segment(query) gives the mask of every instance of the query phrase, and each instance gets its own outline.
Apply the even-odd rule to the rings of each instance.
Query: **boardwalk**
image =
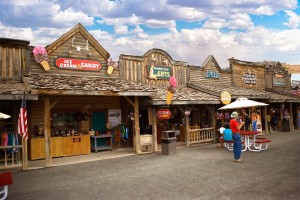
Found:
[[[260,153],[247,151],[242,153],[243,163],[236,163],[232,161],[232,152],[215,147],[218,144],[209,144],[177,149],[177,154],[168,156],[159,153],[131,156],[48,168],[13,172],[14,184],[9,187],[9,199],[15,200],[22,199],[39,200],[48,199],[63,200],[73,199],[102,199],[106,200],[115,199],[133,200],[138,199],[146,199],[183,200],[187,199],[210,200],[241,199],[245,200],[262,199],[278,200],[285,199],[298,199],[300,195],[300,130],[292,133],[273,133],[268,136],[272,141],[268,150]]]

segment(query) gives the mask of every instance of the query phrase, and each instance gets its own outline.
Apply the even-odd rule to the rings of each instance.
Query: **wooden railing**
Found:
[[[22,166],[22,161],[21,157],[22,153],[22,145],[17,145],[13,146],[0,146],[0,156],[1,154],[0,161],[0,169],[13,168]]]
[[[200,143],[209,142],[214,141],[214,137],[213,128],[203,128],[199,129],[189,129],[188,134],[189,132],[189,144]]]

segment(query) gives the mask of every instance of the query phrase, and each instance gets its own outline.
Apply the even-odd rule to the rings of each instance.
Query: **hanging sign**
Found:
[[[158,119],[170,119],[172,114],[170,110],[168,109],[158,109],[157,111],[157,115]]]
[[[242,74],[242,82],[247,85],[250,86],[256,86],[258,84],[258,80],[257,73],[254,71],[250,71],[252,72],[247,72]]]
[[[224,90],[221,94],[221,99],[222,103],[226,105],[230,103],[231,101],[231,94],[229,92],[225,91]]]
[[[171,78],[172,71],[171,73],[171,69],[170,67],[160,66],[148,65],[147,67],[148,73],[148,77],[151,79],[156,79],[154,80],[161,79],[169,80],[170,76]]]
[[[278,73],[274,74],[273,81],[273,86],[281,86],[285,87],[286,85],[286,80],[284,76],[284,74],[276,74]]]
[[[87,71],[99,71],[102,67],[101,63],[99,61],[93,60],[87,60],[68,58],[57,58],[55,61],[55,65],[57,68],[64,69],[69,69]]]

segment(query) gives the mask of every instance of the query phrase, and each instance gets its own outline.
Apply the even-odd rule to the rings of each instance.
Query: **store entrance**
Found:
[[[92,129],[96,131],[99,131],[99,133],[105,133],[106,129],[106,113],[104,112],[93,112],[92,115]]]

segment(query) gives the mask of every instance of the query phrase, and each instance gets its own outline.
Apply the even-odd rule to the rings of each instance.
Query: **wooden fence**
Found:
[[[0,169],[5,169],[9,168],[22,167],[22,158],[21,160],[22,154],[22,145],[16,145],[14,146],[0,146],[0,153],[1,157],[0,162]]]
[[[214,137],[213,128],[203,128],[199,129],[189,129],[188,134],[189,132],[189,144],[201,143],[210,142],[215,140]]]

